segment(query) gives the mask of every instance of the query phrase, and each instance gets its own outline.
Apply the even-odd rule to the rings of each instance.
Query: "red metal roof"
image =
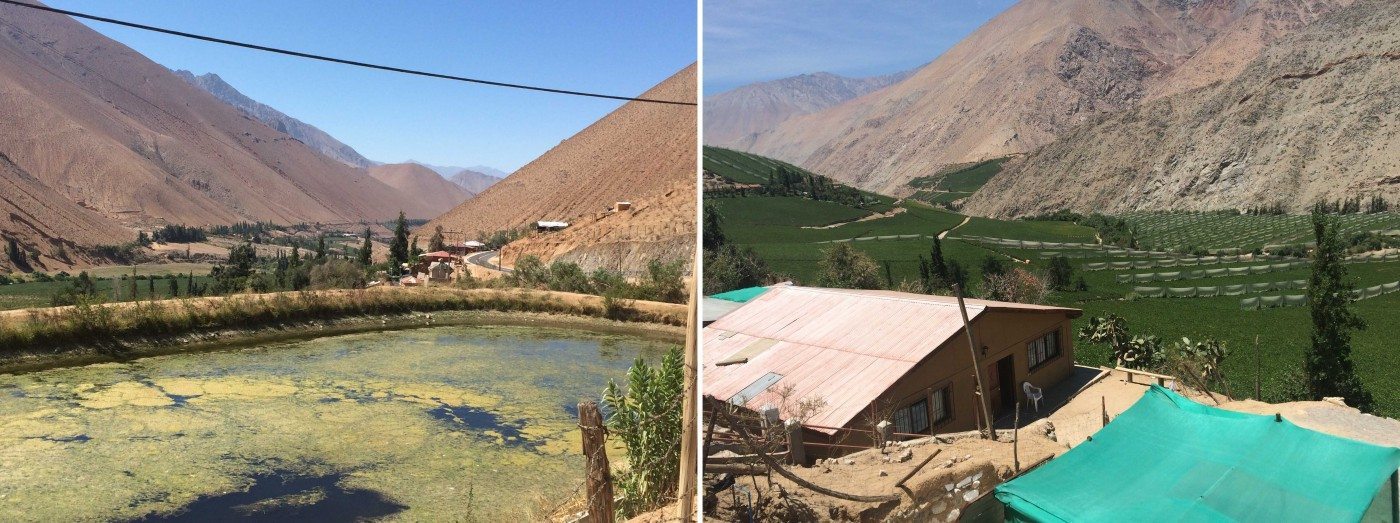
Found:
[[[703,391],[721,401],[734,401],[736,395],[771,372],[783,377],[741,405],[756,410],[766,404],[784,408],[776,391],[787,386],[793,387],[789,403],[802,399],[822,398],[827,406],[806,422],[811,425],[842,427],[854,419],[890,386],[952,337],[962,332],[962,322],[955,298],[895,292],[777,286],[703,329]],[[966,299],[970,321],[989,309],[1058,312],[1078,316],[1076,309]],[[748,362],[721,366],[716,364],[735,356],[748,347]],[[757,343],[773,344],[765,349]]]

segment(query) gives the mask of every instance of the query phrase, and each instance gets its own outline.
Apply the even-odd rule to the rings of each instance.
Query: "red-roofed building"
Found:
[[[777,286],[703,329],[703,392],[713,399],[757,411],[767,405],[783,409],[795,408],[796,401],[821,399],[826,405],[804,422],[807,441],[866,445],[844,427],[870,431],[876,421],[892,421],[895,433],[932,434],[972,430],[979,426],[974,366],[956,298],[896,292]],[[967,299],[967,312],[977,343],[994,415],[1011,412],[1017,401],[1026,402],[1022,388],[1026,382],[1044,390],[1068,377],[1073,367],[1071,320],[1082,315],[1078,309]],[[786,402],[777,391],[788,389]],[[785,420],[795,413],[779,412]]]

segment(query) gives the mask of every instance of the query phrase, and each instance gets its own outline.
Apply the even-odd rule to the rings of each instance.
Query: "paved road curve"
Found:
[[[507,273],[512,273],[514,269],[509,269],[490,263],[490,259],[498,255],[498,251],[484,251],[479,253],[471,254],[466,258],[468,263],[489,269]]]

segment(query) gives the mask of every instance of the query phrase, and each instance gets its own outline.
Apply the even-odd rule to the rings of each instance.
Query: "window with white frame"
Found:
[[[924,432],[929,430],[929,400],[925,398],[894,412],[894,432],[911,434]]]
[[[1028,368],[1033,369],[1047,361],[1053,359],[1060,354],[1060,349],[1058,343],[1059,335],[1059,331],[1056,330],[1027,344],[1027,350]]]

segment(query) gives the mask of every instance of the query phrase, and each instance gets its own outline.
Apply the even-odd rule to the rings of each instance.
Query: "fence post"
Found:
[[[610,523],[614,521],[613,498],[609,461],[606,456],[603,418],[596,403],[591,400],[578,403],[579,423],[582,434],[583,451],[586,461],[586,491],[588,507],[588,521],[594,523]]]
[[[805,464],[805,452],[802,429],[802,425],[797,419],[789,419],[784,422],[787,435],[788,457],[788,464],[801,465]]]

